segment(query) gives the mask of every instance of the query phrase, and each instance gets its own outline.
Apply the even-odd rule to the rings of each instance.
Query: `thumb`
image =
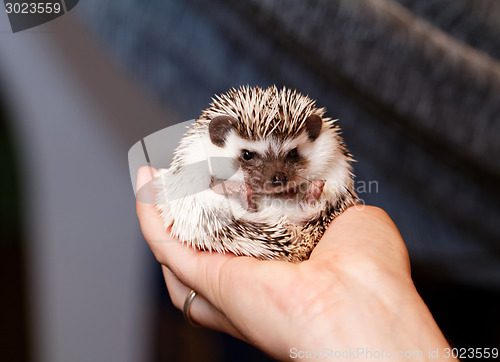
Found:
[[[159,171],[152,167],[148,166],[143,166],[138,170],[137,179],[137,185],[136,200],[146,204],[155,204],[156,193],[154,181],[159,175]]]

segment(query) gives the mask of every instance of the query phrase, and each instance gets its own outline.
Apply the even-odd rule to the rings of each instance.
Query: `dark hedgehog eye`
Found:
[[[255,157],[255,153],[245,149],[243,149],[241,153],[243,160],[248,161]]]
[[[297,159],[299,157],[298,152],[298,151],[297,147],[293,149],[287,154],[287,158],[293,159]]]

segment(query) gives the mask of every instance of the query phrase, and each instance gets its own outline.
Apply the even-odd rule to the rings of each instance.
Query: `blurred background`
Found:
[[[346,143],[357,161],[355,168],[360,196],[366,203],[384,208],[396,222],[409,250],[415,284],[451,344],[457,347],[500,347],[500,93],[500,3],[496,0],[239,0],[191,0],[111,1],[83,0],[68,14],[36,28],[13,34],[4,11],[0,15],[0,217],[2,295],[0,299],[2,359],[9,361],[220,361],[268,360],[262,353],[230,337],[209,330],[191,328],[170,303],[159,268],[142,237],[135,213],[135,200],[128,171],[127,150],[140,139],[170,125],[196,118],[214,95],[240,85],[287,86],[317,99],[318,105],[326,107],[330,117],[339,118]]]

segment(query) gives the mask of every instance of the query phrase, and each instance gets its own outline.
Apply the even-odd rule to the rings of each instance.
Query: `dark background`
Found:
[[[451,344],[457,347],[500,347],[500,339],[500,94],[500,5],[496,0],[302,1],[157,0],[147,2],[131,1],[116,2],[89,1],[78,4],[75,21],[82,22],[97,44],[170,115],[164,125],[138,120],[133,133],[137,139],[168,125],[197,117],[213,95],[241,85],[287,86],[309,95],[326,108],[329,116],[339,119],[347,146],[356,159],[355,170],[358,183],[376,181],[379,188],[359,195],[367,203],[384,208],[395,221],[409,249],[415,285]],[[19,360],[30,360],[30,325],[27,306],[23,229],[21,206],[23,199],[17,167],[19,160],[5,109],[1,121],[0,168],[11,171],[1,178],[2,251],[0,255],[6,293],[2,301],[9,332],[4,351]],[[158,269],[151,269],[154,299],[152,360],[266,360],[260,352],[220,333],[189,327],[170,302]]]

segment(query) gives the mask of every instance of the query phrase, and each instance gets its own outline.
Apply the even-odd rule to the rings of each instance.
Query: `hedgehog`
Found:
[[[171,235],[190,246],[207,251],[228,252],[241,256],[299,262],[307,259],[331,221],[349,207],[359,202],[354,187],[353,160],[345,145],[335,120],[325,117],[326,109],[316,107],[316,102],[308,97],[286,88],[279,89],[275,86],[265,88],[244,86],[214,97],[209,106],[186,132],[175,152],[169,169],[160,169],[156,182],[156,205],[166,229],[170,228]]]

